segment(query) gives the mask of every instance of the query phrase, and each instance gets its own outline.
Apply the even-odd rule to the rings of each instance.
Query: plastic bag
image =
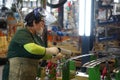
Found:
[[[55,22],[57,21],[57,20],[54,15],[53,15],[47,11],[45,9],[45,21],[46,25],[50,25]]]

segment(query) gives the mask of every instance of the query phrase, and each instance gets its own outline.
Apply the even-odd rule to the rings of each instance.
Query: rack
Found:
[[[101,53],[106,55],[106,57],[114,55],[116,56],[115,52],[119,53],[117,51],[111,52],[110,49],[115,48],[116,48],[120,49],[119,47],[120,45],[120,41],[119,37],[120,39],[119,33],[120,35],[120,13],[119,15],[120,10],[116,15],[115,9],[117,11],[115,8],[116,3],[113,2],[113,0],[96,0],[95,3],[95,22],[96,20],[95,25],[95,43],[93,51],[97,52],[98,54]],[[101,63],[99,64],[97,64],[100,62],[98,62],[94,64],[96,65],[95,66],[91,68],[92,67],[88,68],[89,77],[89,80],[101,80],[100,67]],[[111,71],[109,64],[109,61],[113,60],[111,59],[107,60],[103,60],[105,64],[105,67],[107,67],[107,72],[108,70],[105,80],[107,79],[108,80],[112,80],[111,74],[110,70]],[[119,80],[120,78],[120,77],[116,75],[120,74],[120,70],[117,74],[114,74],[118,77],[115,77],[115,80]],[[91,61],[95,61],[99,59],[101,57],[97,57],[95,60],[91,60]],[[118,67],[116,64],[115,67]],[[101,58],[100,61],[102,61]],[[96,73],[96,74],[93,73],[97,72]],[[94,77],[91,76],[95,75],[94,76]]]

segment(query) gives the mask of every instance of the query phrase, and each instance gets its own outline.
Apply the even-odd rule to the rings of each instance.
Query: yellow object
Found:
[[[57,77],[57,80],[62,80],[62,77]]]
[[[37,55],[44,55],[45,53],[45,48],[41,46],[34,43],[27,43],[29,44],[25,44],[24,47],[29,53]]]
[[[8,42],[6,36],[0,36],[0,55],[1,57],[6,55],[8,47]]]

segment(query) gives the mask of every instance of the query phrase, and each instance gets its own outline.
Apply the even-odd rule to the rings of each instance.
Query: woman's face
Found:
[[[35,30],[38,35],[42,35],[44,28],[45,25],[44,20],[41,20],[40,22],[36,24],[35,22]]]

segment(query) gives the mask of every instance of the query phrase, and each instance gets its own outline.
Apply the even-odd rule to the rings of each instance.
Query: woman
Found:
[[[44,20],[44,16],[38,12],[42,9],[40,8],[36,8],[38,9],[34,9],[33,11],[26,15],[25,19],[26,23],[26,27],[17,31],[15,35],[13,37],[10,43],[8,50],[7,58],[9,59],[9,64],[8,62],[4,68],[3,75],[3,80],[35,80],[35,79],[37,75],[39,59],[50,59],[52,55],[57,55],[59,53],[59,49],[56,47],[45,48],[44,45],[44,43],[40,36],[42,34],[45,24]],[[7,74],[8,73],[10,74]]]

